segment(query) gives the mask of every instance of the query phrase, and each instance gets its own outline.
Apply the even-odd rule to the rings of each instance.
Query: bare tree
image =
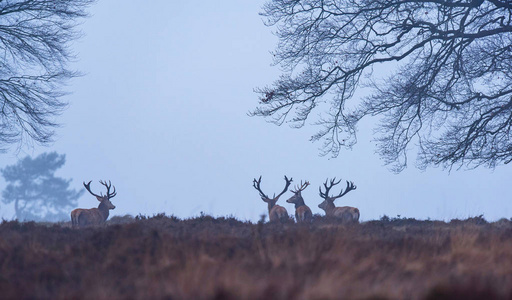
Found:
[[[95,0],[0,0],[0,147],[4,150],[13,143],[33,140],[44,145],[52,140],[53,130],[57,124],[54,119],[67,105],[61,98],[65,93],[62,88],[66,81],[79,74],[68,69],[67,64],[73,56],[69,49],[69,43],[80,35],[75,29],[78,20],[86,16],[85,9]]]
[[[381,118],[375,132],[378,153],[397,173],[407,166],[407,152],[414,144],[418,150],[417,166],[424,169],[429,166],[458,167],[472,168],[482,165],[493,168],[500,164],[512,162],[512,2],[504,0],[435,0],[431,1],[419,0],[404,1],[400,0],[273,0],[266,3],[262,14],[266,19],[266,25],[276,27],[279,44],[274,54],[275,64],[283,68],[284,74],[269,87],[259,88],[261,103],[250,115],[262,116],[279,125],[286,122],[301,128],[309,117],[323,128],[312,137],[312,141],[323,140],[322,154],[337,156],[342,148],[351,148],[356,142],[356,125],[365,115]],[[318,118],[310,116],[313,111],[323,112]],[[362,94],[370,91],[368,96],[354,97],[354,93]]]

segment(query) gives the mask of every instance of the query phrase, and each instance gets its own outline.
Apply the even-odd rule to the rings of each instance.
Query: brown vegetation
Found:
[[[146,299],[354,299],[502,299],[512,297],[512,222],[505,220],[490,224],[480,217],[450,223],[387,218],[348,226],[323,218],[315,218],[312,224],[277,224],[241,222],[233,218],[212,218],[208,216],[184,220],[158,215],[151,218],[115,218],[106,226],[73,230],[69,224],[45,225],[35,223],[3,222],[0,226],[0,298],[31,299],[35,298],[58,299],[86,298],[91,299],[131,298]]]

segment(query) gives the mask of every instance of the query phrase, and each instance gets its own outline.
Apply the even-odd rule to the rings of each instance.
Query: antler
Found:
[[[284,178],[286,182],[285,189],[284,187],[283,191],[276,197],[274,193],[274,199],[277,199],[286,192],[289,186],[293,180],[291,177],[289,180],[285,174]]]
[[[290,190],[294,193],[298,193],[296,192],[302,191],[308,186],[311,184],[307,181],[306,180],[303,184],[301,180],[300,187],[298,184],[295,189],[296,190]]]
[[[342,194],[340,191],[340,194],[336,197],[335,198],[335,199],[343,196],[350,191],[354,190],[358,187],[356,186],[355,186],[353,182],[346,181],[347,183],[347,185],[345,190]]]
[[[98,197],[103,197],[93,193],[90,188],[90,185],[92,181],[93,180],[89,181],[89,183],[85,184],[85,182],[83,182],[83,184],[87,191],[93,195],[93,196]]]
[[[331,188],[339,183],[340,183],[341,179],[337,182],[333,182],[336,180],[336,176],[331,182],[330,186],[328,188],[327,185],[327,179],[324,184],[325,188],[325,193],[322,193],[322,191],[320,188],[320,196],[325,199],[330,197],[333,201],[341,197],[345,196],[345,194],[357,188],[352,181],[347,181],[347,186],[345,189],[345,191],[341,190],[339,195],[337,196],[329,197],[328,193]]]
[[[115,190],[115,186],[113,187],[113,191],[114,192],[110,193],[110,189],[112,185],[111,184],[110,179],[107,185],[106,180],[105,182],[100,180],[100,184],[104,185],[107,189],[107,195],[108,199],[115,197],[117,194]]]
[[[269,197],[263,193],[260,187],[261,181],[261,175],[258,180],[254,179],[253,182],[253,187],[257,190],[258,190],[261,197],[264,198],[269,199]]]
[[[328,184],[327,186],[328,180],[327,178],[326,181],[323,185],[325,186],[325,193],[322,193],[321,186],[319,188],[320,196],[325,199],[329,197],[328,194],[331,188],[335,185],[339,184],[341,182],[341,178],[338,182],[335,182],[336,178],[335,176],[331,181],[330,179],[330,183],[329,187]]]

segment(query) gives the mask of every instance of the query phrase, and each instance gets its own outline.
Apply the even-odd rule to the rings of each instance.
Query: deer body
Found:
[[[274,203],[273,207],[271,203],[268,204],[269,212],[269,220],[272,222],[279,221],[283,221],[288,218],[288,213],[286,209],[282,206],[275,204]]]
[[[90,187],[91,180],[88,184],[83,183],[86,189],[101,202],[97,208],[85,209],[76,209],[71,212],[71,219],[73,227],[81,227],[93,225],[100,225],[104,223],[108,218],[110,209],[115,209],[115,206],[109,200],[116,195],[115,186],[111,194],[110,191],[111,183],[107,184],[102,181],[99,182],[107,187],[107,195],[97,195],[91,192]]]
[[[310,184],[307,180],[303,185],[301,181],[301,186],[296,188],[296,190],[290,190],[295,194],[285,202],[296,204],[295,205],[295,218],[298,223],[304,223],[304,222],[308,223],[312,221],[312,212],[310,208],[306,205],[302,196],[301,197],[301,192]]]
[[[312,218],[312,212],[310,208],[306,205],[305,204],[297,207],[297,204],[295,207],[295,215],[297,222],[311,222]]]
[[[356,186],[351,182],[347,182],[347,186],[345,191],[341,190],[340,194],[332,197],[328,195],[329,191],[334,185],[339,184],[341,180],[335,183],[335,178],[330,181],[330,185],[328,185],[328,179],[324,184],[326,190],[325,193],[322,192],[321,187],[319,188],[321,197],[325,200],[317,206],[324,210],[327,217],[333,217],[341,220],[342,223],[358,223],[360,213],[358,209],[354,207],[347,206],[341,207],[336,207],[333,202],[338,198],[343,196],[350,191],[356,189]]]
[[[336,207],[333,203],[331,208],[324,209],[326,214],[326,216],[331,217],[338,218],[347,223],[357,223],[359,219],[360,215],[360,213],[358,209],[354,207],[347,206],[341,207]]]
[[[289,186],[292,181],[292,178],[288,179],[285,175],[286,186],[281,193],[273,198],[268,197],[267,195],[263,193],[260,187],[261,181],[261,175],[258,180],[254,179],[253,182],[253,187],[259,191],[261,199],[268,204],[269,218],[270,222],[278,222],[276,221],[284,222],[289,218],[287,210],[281,206],[276,204],[280,196],[286,192]]]
[[[86,226],[91,225],[102,224],[108,219],[110,207],[109,209],[106,204],[100,202],[98,208],[84,209],[76,209],[71,212],[71,218],[73,226]]]

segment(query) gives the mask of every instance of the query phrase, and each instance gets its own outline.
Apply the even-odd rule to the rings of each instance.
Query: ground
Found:
[[[153,217],[113,218],[105,226],[73,230],[67,223],[56,224],[24,223],[6,220],[0,226],[0,298],[32,299],[36,298],[55,299],[93,298],[98,299],[126,298],[147,299],[506,299],[512,297],[512,222],[504,219],[498,222],[488,223],[481,217],[445,222],[386,218],[354,225],[343,225],[336,221],[318,217],[310,225],[258,223],[243,222],[232,218],[214,218],[207,216],[183,220],[161,214]]]

